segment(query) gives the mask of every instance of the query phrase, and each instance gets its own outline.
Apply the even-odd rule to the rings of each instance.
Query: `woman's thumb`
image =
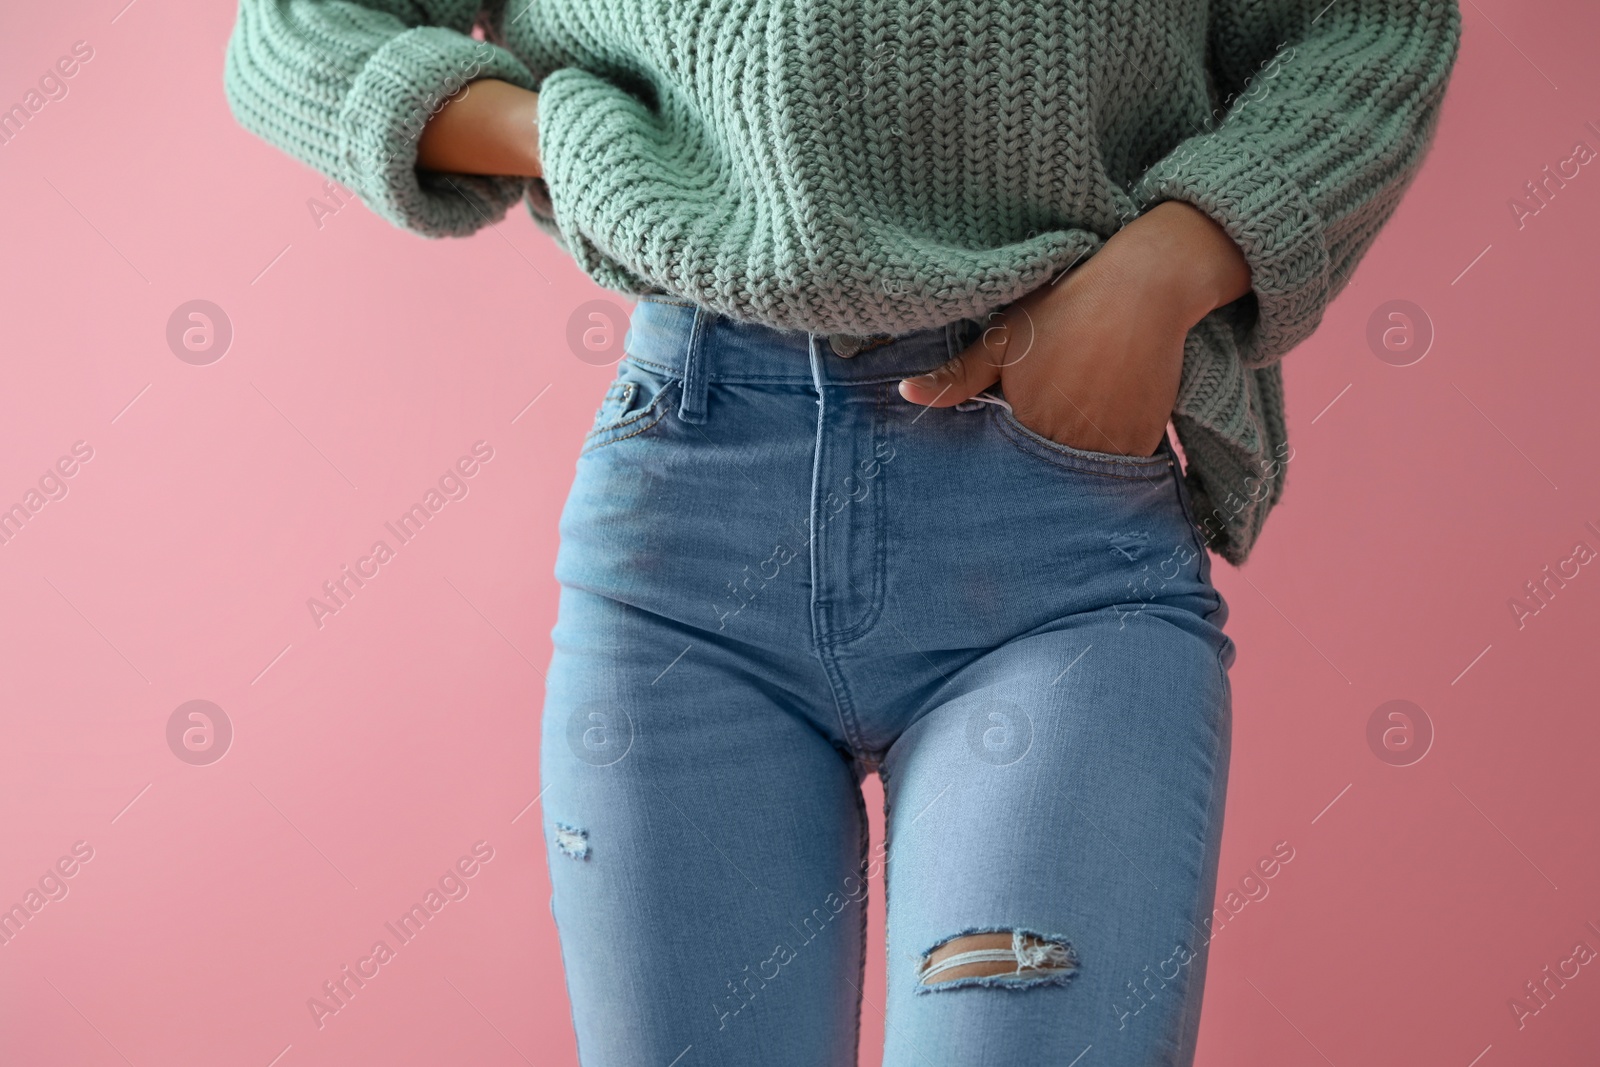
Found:
[[[941,366],[930,372],[902,380],[899,384],[900,395],[909,402],[934,407],[947,407],[969,399],[999,381],[1005,361],[1007,329],[987,329],[978,340]]]

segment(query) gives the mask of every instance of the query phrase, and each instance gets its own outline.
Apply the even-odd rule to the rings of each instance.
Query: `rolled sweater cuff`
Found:
[[[633,94],[581,67],[565,67],[550,71],[539,86],[540,158],[544,177],[532,186],[527,202],[534,222],[552,235],[590,277],[603,287],[631,295],[659,289],[624,265],[623,259],[649,255],[650,250],[681,235],[652,228],[648,220],[670,214],[676,187],[660,178],[643,143],[654,120],[649,108]],[[577,220],[594,220],[587,228]],[[632,256],[617,253],[631,249]]]
[[[356,189],[376,214],[426,237],[466,236],[498,220],[527,192],[529,178],[451,174],[416,169],[418,139],[426,122],[464,85],[477,78],[497,78],[533,91],[539,86],[530,69],[505,48],[441,27],[416,27],[389,39],[366,60],[338,111],[341,160]]]
[[[1189,203],[1220,224],[1241,250],[1251,268],[1252,292],[1241,298],[1232,318],[1241,325],[1236,343],[1244,367],[1257,368],[1274,363],[1316,330],[1330,297],[1328,249],[1324,237],[1324,222],[1297,181],[1273,159],[1237,139],[1214,133],[1187,140],[1143,175],[1131,193],[1141,212],[1169,199]]]

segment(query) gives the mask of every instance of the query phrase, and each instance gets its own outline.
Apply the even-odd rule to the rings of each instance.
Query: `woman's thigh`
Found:
[[[1230,746],[1231,716],[1221,633],[1186,609],[1158,603],[1088,612],[1000,646],[952,677],[941,699],[898,738],[883,765],[888,801],[889,986],[886,1067],[1068,1065],[1092,1048],[1082,1062],[1096,1067],[1186,1065],[1192,1060],[1206,962],[1204,925],[1214,894]],[[923,973],[931,952],[935,963],[965,947],[1008,944],[1005,938],[971,939],[978,932],[1022,933],[1027,956],[1020,974],[959,977],[960,969]]]
[[[686,633],[680,624],[591,591],[567,586],[562,594],[543,722],[541,807],[557,924],[582,1063],[587,1067],[694,1065],[817,1065],[852,1062],[856,1045],[864,933],[865,822],[854,764],[794,708],[769,673],[736,645]]]

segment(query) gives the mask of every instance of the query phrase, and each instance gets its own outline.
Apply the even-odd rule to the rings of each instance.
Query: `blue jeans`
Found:
[[[887,902],[886,1067],[1191,1064],[1199,1019],[1229,760],[1232,644],[1171,446],[1146,459],[1070,449],[1035,434],[1015,419],[999,390],[951,409],[922,409],[899,398],[895,382],[938,365],[979,335],[973,321],[888,339],[786,333],[739,323],[667,298],[645,298],[633,312],[625,359],[588,435],[561,521],[560,600],[542,731],[543,814],[556,920],[584,1067],[823,1067],[856,1062],[868,887],[880,877]],[[886,790],[886,848],[870,853],[860,780],[876,770]]]

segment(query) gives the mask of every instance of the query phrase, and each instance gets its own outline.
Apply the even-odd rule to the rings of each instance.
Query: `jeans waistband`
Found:
[[[640,297],[631,317],[624,348],[629,362],[682,380],[684,394],[680,416],[691,422],[704,421],[704,387],[709,383],[766,384],[866,384],[893,381],[934,369],[982,336],[983,322],[966,318],[945,325],[898,335],[864,336],[779,330],[759,324],[737,321],[693,303],[672,297],[650,294]]]

